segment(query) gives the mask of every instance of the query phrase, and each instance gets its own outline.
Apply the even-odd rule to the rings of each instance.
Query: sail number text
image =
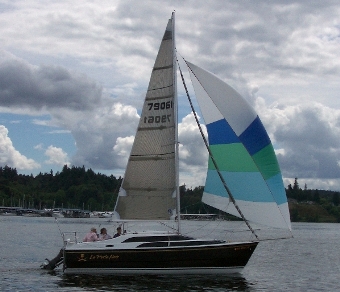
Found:
[[[173,107],[173,102],[171,101],[166,101],[168,102],[163,102],[159,103],[159,102],[152,103],[148,103],[149,110],[160,110],[169,109]]]
[[[163,114],[165,115],[145,116],[144,119],[144,123],[162,123],[171,122],[171,114]],[[154,110],[162,110],[171,109],[173,106],[173,101],[169,101],[165,102],[162,102],[148,103],[148,109],[149,111]]]
[[[171,114],[167,115],[155,116],[150,116],[144,117],[144,123],[163,123],[170,122]]]

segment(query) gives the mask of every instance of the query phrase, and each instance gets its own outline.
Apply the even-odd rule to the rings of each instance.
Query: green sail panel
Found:
[[[234,172],[258,172],[258,169],[253,160],[249,155],[243,144],[239,143],[229,144],[211,145],[210,149],[214,157],[217,162],[218,166],[221,171]],[[208,164],[208,169],[212,170],[216,168],[215,167],[210,157]]]
[[[253,156],[254,161],[262,174],[263,178],[266,180],[276,175],[281,173],[280,170],[275,154],[272,144],[270,144],[255,154]]]

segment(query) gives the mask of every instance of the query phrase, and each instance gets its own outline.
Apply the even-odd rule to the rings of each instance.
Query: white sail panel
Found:
[[[234,89],[217,77],[209,72],[189,62],[187,62],[188,67],[192,70],[192,72],[198,80],[201,86],[205,92],[209,93],[209,95],[216,107],[227,121],[237,135],[240,135],[250,125],[257,115],[253,109],[250,106]],[[207,116],[203,115],[207,124],[214,118],[209,115]],[[198,93],[203,90],[196,87],[194,87],[198,100],[200,97]],[[204,103],[204,107],[200,105],[200,109],[207,107]]]
[[[238,200],[235,201],[249,222],[253,222],[259,224],[276,228],[287,229],[287,224],[283,218],[277,210],[278,206],[275,202],[253,202]],[[203,202],[218,209],[222,206],[227,206],[226,212],[235,216],[241,218],[240,215],[234,206],[230,201],[229,198],[223,197],[218,196],[204,192],[202,199]]]
[[[213,123],[222,119],[224,119],[223,115],[221,113],[217,108],[213,102],[207,102],[204,107],[200,107],[200,109],[204,118],[205,123],[208,124]],[[203,87],[201,86],[199,82],[193,75],[192,71],[189,70],[190,76],[191,76],[192,84],[195,90],[197,99],[204,100],[208,100],[210,99]]]

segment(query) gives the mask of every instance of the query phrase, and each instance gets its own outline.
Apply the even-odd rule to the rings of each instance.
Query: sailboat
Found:
[[[288,205],[281,174],[272,144],[257,114],[235,90],[211,73],[191,63],[186,61],[208,133],[208,139],[204,138],[209,154],[208,170],[203,197],[203,202],[218,209],[228,212],[243,219],[254,235],[251,240],[232,242],[228,240],[194,238],[181,233],[179,181],[177,90],[177,71],[174,27],[175,17],[174,12],[167,24],[153,68],[134,142],[115,208],[123,233],[119,236],[108,240],[92,242],[77,242],[77,240],[64,240],[65,244],[60,254],[64,272],[68,274],[223,274],[240,272],[248,262],[260,240],[250,223],[254,222],[291,231]],[[175,222],[175,231],[128,231],[127,224],[134,222]]]

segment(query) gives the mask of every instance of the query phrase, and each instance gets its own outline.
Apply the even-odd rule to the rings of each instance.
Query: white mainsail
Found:
[[[176,89],[176,77],[175,79],[176,66],[174,59],[174,21],[173,16],[169,21],[160,46],[159,51],[152,72],[137,131],[128,162],[123,182],[120,190],[118,199],[115,210],[119,215],[121,219],[153,219],[161,220],[169,219],[173,214],[176,209],[176,191],[177,187],[176,164],[177,154],[176,150],[177,132]]]

